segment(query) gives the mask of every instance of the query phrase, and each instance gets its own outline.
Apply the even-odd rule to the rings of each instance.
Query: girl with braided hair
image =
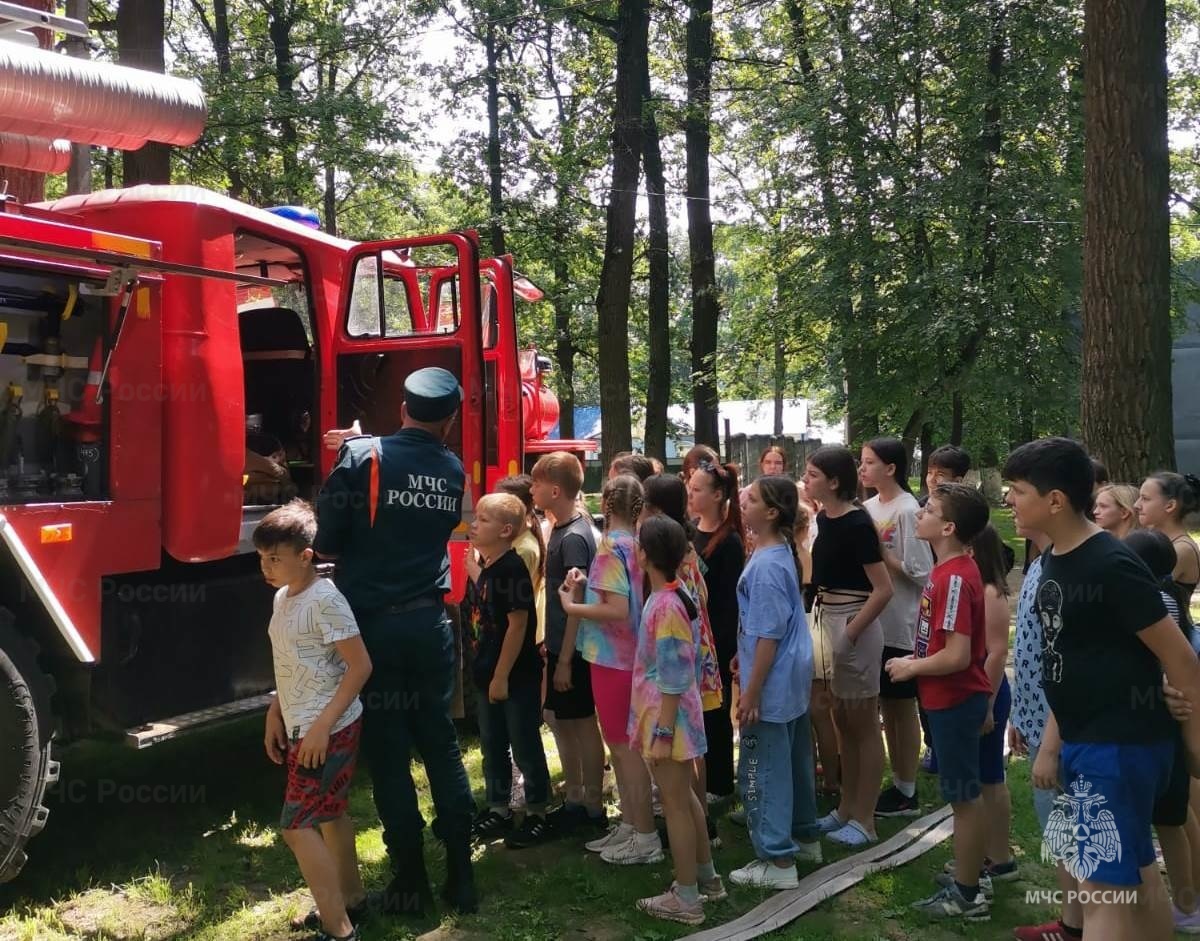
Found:
[[[756,535],[756,548],[738,582],[737,601],[740,618],[737,664],[740,686],[737,716],[740,729],[739,790],[756,859],[729,875],[734,883],[772,889],[794,889],[798,884],[796,857],[807,863],[821,863],[822,856],[816,820],[815,777],[811,731],[808,714],[813,676],[811,635],[808,630],[801,591],[801,568],[793,539],[799,498],[793,481],[781,476],[766,476],[754,481],[747,494],[745,519]]]
[[[605,835],[585,845],[608,863],[623,865],[659,863],[664,857],[663,847],[653,821],[649,772],[639,752],[630,749],[628,730],[644,579],[637,555],[636,528],[645,500],[641,482],[634,475],[619,475],[607,481],[601,495],[606,528],[588,574],[573,570],[563,588],[563,608],[568,616],[580,618],[576,647],[589,666],[594,699],[603,738],[609,750],[620,797],[621,821]]]

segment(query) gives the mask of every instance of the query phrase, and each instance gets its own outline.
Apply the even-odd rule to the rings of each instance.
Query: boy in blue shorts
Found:
[[[939,759],[938,773],[942,798],[952,805],[954,820],[954,874],[939,875],[940,891],[912,906],[932,918],[989,919],[991,905],[980,885],[986,833],[980,763],[980,737],[988,711],[992,686],[985,671],[986,643],[983,582],[976,563],[965,548],[988,525],[990,507],[978,489],[954,482],[937,486],[916,517],[916,536],[928,542],[937,559],[921,600],[913,655],[887,661],[885,668],[895,683],[917,678],[919,700],[927,715],[933,744]]]
[[[1167,611],[1150,571],[1129,548],[1089,520],[1095,471],[1090,457],[1078,443],[1064,438],[1045,438],[1022,446],[1011,454],[1003,474],[1010,482],[1008,499],[1018,526],[1043,532],[1053,545],[1045,555],[1035,605],[1043,630],[1042,680],[1050,710],[1032,774],[1035,787],[1050,788],[1060,779],[1065,793],[1048,818],[1042,853],[1055,859],[1080,881],[1085,940],[1140,938],[1145,941],[1164,941],[1172,936],[1172,917],[1155,859],[1150,827],[1155,801],[1166,789],[1173,760],[1175,730],[1162,693],[1162,675],[1193,704],[1200,702],[1200,663]],[[1195,713],[1181,724],[1191,774],[1200,770],[1200,717]]]

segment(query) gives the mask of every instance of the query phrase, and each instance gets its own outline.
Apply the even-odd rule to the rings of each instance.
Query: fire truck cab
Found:
[[[322,435],[358,422],[367,433],[386,434],[398,427],[404,379],[413,369],[439,364],[459,376],[466,398],[448,444],[462,459],[474,498],[525,467],[528,454],[560,447],[582,453],[593,443],[544,441],[557,419],[558,402],[542,382],[546,361],[517,345],[512,259],[480,259],[477,238],[469,232],[359,243],[333,237],[299,221],[190,186],[138,186],[25,207],[6,202],[0,215],[0,780],[0,883],[15,876],[25,859],[24,843],[46,823],[43,790],[58,775],[49,741],[115,731],[140,748],[204,723],[264,707],[274,684],[267,635],[272,592],[263,585],[251,534],[266,512],[294,496],[312,500],[337,456]],[[450,547],[456,557],[465,551],[465,524]],[[461,596],[461,565],[456,564],[451,601]]]

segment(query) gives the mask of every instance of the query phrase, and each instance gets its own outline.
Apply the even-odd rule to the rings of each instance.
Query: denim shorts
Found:
[[[1140,869],[1156,862],[1151,833],[1151,822],[1156,799],[1166,791],[1174,757],[1174,742],[1168,740],[1147,744],[1064,743],[1061,755],[1064,796],[1059,797],[1044,834],[1044,848],[1078,879],[1116,886],[1141,885]]]
[[[932,738],[938,758],[938,771],[940,791],[943,799],[951,804],[971,801],[981,796],[980,753],[981,730],[987,712],[988,694],[976,691],[958,705],[945,709],[928,710],[927,714]]]

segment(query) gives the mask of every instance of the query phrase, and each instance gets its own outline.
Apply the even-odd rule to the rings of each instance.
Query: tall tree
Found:
[[[643,159],[648,197],[649,227],[647,252],[649,281],[648,306],[648,369],[644,442],[644,453],[665,459],[668,408],[670,403],[671,379],[670,309],[670,249],[665,177],[656,102],[653,98],[648,68],[644,78],[645,90],[645,127]]]
[[[689,0],[689,17],[686,29],[686,58],[687,110],[685,123],[686,189],[692,296],[692,358],[695,442],[715,447],[719,445],[718,413],[719,401],[716,361],[720,306],[716,281],[710,196],[711,117],[713,52],[712,0]]]
[[[616,83],[613,112],[611,175],[604,257],[596,303],[598,319],[598,368],[600,388],[602,459],[606,465],[614,454],[632,447],[629,348],[628,330],[636,217],[636,200],[644,132],[642,100],[648,53],[649,0],[618,0]]]
[[[91,146],[86,144],[73,144],[71,160],[68,172],[67,194],[81,194],[91,192],[92,185]],[[68,54],[73,58],[90,59],[90,51],[86,37],[67,36],[65,43]],[[88,0],[67,0],[65,12],[68,17],[84,23],[88,22]]]
[[[489,230],[492,254],[499,256],[506,253],[503,219],[504,213],[503,191],[504,187],[503,167],[501,153],[499,101],[499,45],[495,20],[488,17],[484,32],[484,46],[486,58],[485,80],[487,93],[488,136],[487,151],[487,160],[489,175]]]
[[[164,0],[140,0],[135,4],[126,0],[117,7],[117,36],[119,61],[122,65],[160,73],[165,72],[165,13]],[[170,145],[154,142],[149,142],[137,150],[124,152],[122,157],[123,173],[123,185],[130,186],[142,183],[170,183]]]
[[[1167,125],[1166,0],[1085,0],[1085,182],[1084,186],[1082,432],[1089,449],[1107,464],[1115,479],[1136,480],[1158,467],[1174,467],[1170,321],[1169,171]]]

